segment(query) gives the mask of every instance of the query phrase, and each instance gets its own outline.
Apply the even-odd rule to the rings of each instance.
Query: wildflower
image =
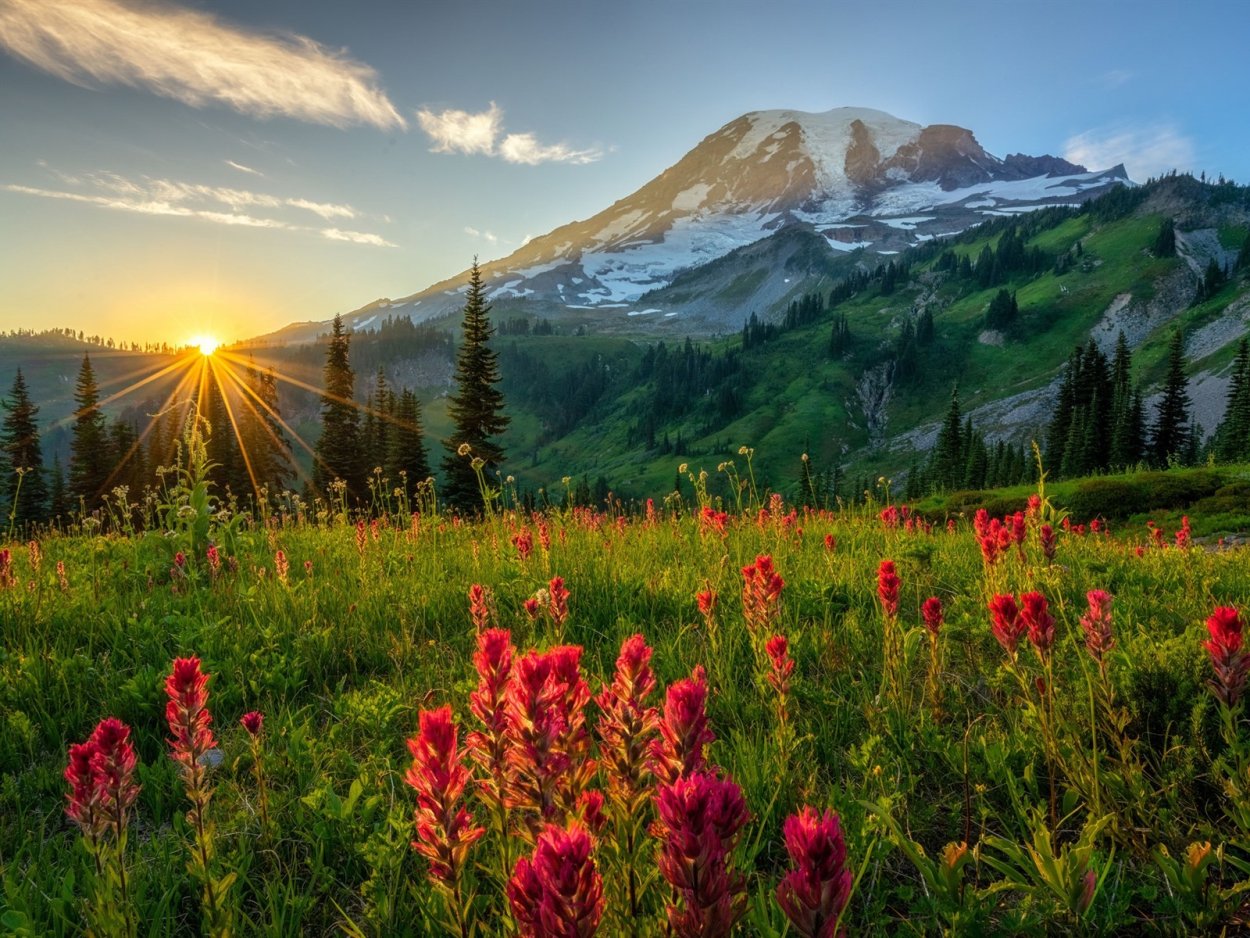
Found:
[[[252,711],[243,715],[240,719],[240,723],[250,737],[254,738],[260,735],[263,729],[263,714],[259,711]]]
[[[946,528],[948,534],[955,534],[957,526],[955,519],[951,518],[948,518]]]
[[[589,757],[591,740],[585,726],[584,709],[591,695],[580,673],[581,646],[559,646],[545,653],[531,652],[520,658],[506,692],[506,730],[509,743],[508,758],[509,784],[506,806],[527,811],[532,826],[551,819],[561,810],[568,810],[594,774],[596,763]]]
[[[355,530],[355,540],[358,553],[363,557],[367,544],[366,526],[363,519],[357,522]]]
[[[69,586],[65,564],[62,560],[58,560],[56,566],[56,571],[58,579],[59,587],[62,592],[68,592]]]
[[[659,724],[659,738],[653,739],[650,746],[650,769],[660,781],[670,784],[677,779],[695,772],[703,771],[707,766],[705,747],[716,739],[709,726],[705,709],[707,692],[706,676],[702,666],[696,666],[690,677],[675,682],[667,689],[663,715]]]
[[[1029,519],[1037,518],[1040,514],[1042,506],[1042,500],[1039,494],[1034,493],[1029,496],[1027,502],[1026,517]]]
[[[491,618],[490,605],[490,592],[488,588],[476,583],[470,586],[468,593],[470,605],[470,617],[474,625],[475,633],[480,634],[489,627]]]
[[[588,938],[595,934],[604,911],[602,878],[596,869],[592,855],[592,839],[586,829],[576,822],[565,828],[549,824],[539,836],[532,855],[519,859],[507,887],[508,900],[523,938]]]
[[[1208,651],[1215,676],[1209,685],[1220,700],[1231,708],[1236,704],[1245,686],[1250,669],[1250,652],[1243,647],[1243,624],[1236,609],[1232,607],[1217,607],[1206,622],[1209,638],[1204,643],[1204,648]]]
[[[484,828],[473,826],[473,817],[459,804],[470,775],[461,762],[462,753],[458,750],[456,727],[452,719],[450,705],[435,710],[419,712],[419,732],[406,742],[413,759],[404,779],[416,792],[417,802],[414,817],[416,837],[411,846],[429,861],[430,876],[435,881],[452,888],[457,883],[469,849],[484,833]]]
[[[524,528],[519,532],[511,537],[511,542],[516,549],[522,561],[527,560],[531,554],[533,549],[533,540],[532,535],[528,528]]]
[[[1014,660],[1019,639],[1028,631],[1028,625],[1021,618],[1014,597],[1009,594],[994,595],[989,604],[991,614],[993,635],[1010,657]]]
[[[220,572],[221,564],[220,554],[218,548],[214,545],[209,545],[206,551],[206,559],[210,572],[210,576],[215,577]]]
[[[1178,549],[1186,549],[1191,546],[1192,538],[1191,539],[1192,532],[1188,516],[1182,516],[1182,524],[1181,529],[1175,532],[1175,544]]]
[[[70,745],[68,753],[68,764],[63,774],[70,787],[67,797],[66,815],[77,825],[91,844],[103,834],[105,820],[100,809],[101,792],[96,786],[91,764],[97,752],[97,746],[93,738],[85,742]]]
[[[710,531],[723,538],[727,536],[727,528],[729,517],[727,513],[718,511],[709,506],[705,506],[701,509],[700,517],[701,530],[705,532]]]
[[[652,652],[639,633],[626,639],[621,646],[612,683],[603,687],[595,701],[601,713],[596,728],[609,795],[625,817],[636,814],[643,804],[652,784],[652,773],[646,756],[659,730],[659,713],[646,702],[656,688],[656,681],[649,664]]]
[[[289,563],[285,554],[280,548],[275,554],[275,571],[278,578],[282,583],[286,583],[289,570]]]
[[[1100,669],[1104,668],[1104,655],[1114,647],[1115,642],[1112,632],[1112,622],[1110,609],[1113,597],[1104,590],[1092,590],[1087,593],[1088,612],[1079,620],[1085,635],[1085,646],[1090,655],[1099,663]]]
[[[898,527],[899,523],[899,512],[897,508],[893,506],[888,506],[880,512],[879,517],[883,525],[887,529],[894,529]]]
[[[898,605],[898,592],[901,581],[896,572],[894,563],[890,560],[882,560],[879,566],[877,581],[877,590],[885,615],[891,618],[897,615]]]
[[[784,582],[780,575],[776,573],[770,555],[758,555],[754,563],[741,568],[744,582],[742,597],[744,616],[747,626],[753,637],[766,634],[777,613]]]
[[[313,575],[313,564],[312,560],[304,560],[304,566],[306,577],[311,579]]]
[[[679,938],[718,938],[729,935],[746,909],[746,878],[730,866],[730,858],[749,816],[740,788],[732,781],[699,771],[661,787],[657,795],[657,833],[660,846],[658,862],[660,872],[673,889],[678,902],[668,904],[666,911],[670,927]]]
[[[1043,554],[1047,563],[1053,563],[1056,555],[1057,541],[1053,528],[1048,524],[1042,524],[1039,530],[1039,539]]]
[[[937,636],[944,621],[944,613],[942,603],[937,596],[926,598],[921,607],[921,613],[924,625],[933,637]]]
[[[182,767],[184,779],[190,782],[192,775],[197,782],[201,779],[198,771],[200,756],[217,746],[211,727],[212,718],[207,706],[209,676],[201,671],[199,658],[175,658],[172,670],[165,683],[165,691],[167,696],[166,717],[172,737],[170,741],[173,757]]]
[[[838,815],[830,809],[819,815],[812,807],[804,806],[799,813],[787,817],[783,825],[785,845],[793,867],[785,875],[776,890],[777,901],[798,935],[804,938],[831,938],[850,896],[853,878],[846,864],[847,853]]]
[[[788,640],[786,636],[778,634],[768,640],[765,647],[771,664],[771,670],[767,677],[768,681],[784,701],[790,691],[790,680],[795,667],[795,663],[788,653]]]
[[[553,623],[558,629],[562,627],[568,615],[568,599],[571,593],[564,587],[564,580],[557,575],[550,580],[548,589],[549,603],[549,609]]]
[[[1043,659],[1047,657],[1055,637],[1054,618],[1049,614],[1047,600],[1040,592],[1031,592],[1020,595],[1020,620],[1027,629],[1029,640]]]
[[[523,607],[528,617],[531,621],[535,621],[541,614],[541,606],[537,598],[532,597],[523,601]]]
[[[831,553],[836,551],[837,544],[835,536],[831,533],[824,536],[824,544],[826,551]]]
[[[28,542],[28,554],[31,567],[36,574],[39,573],[42,564],[43,554],[40,543],[33,539]]]
[[[709,588],[696,594],[696,599],[698,608],[706,623],[710,626],[718,603],[718,596],[716,592]]]
[[[578,797],[574,813],[592,834],[598,835],[606,825],[607,819],[603,812],[605,800],[602,792],[591,789],[586,789]]]
[[[508,775],[506,759],[507,735],[506,692],[511,673],[514,654],[510,633],[502,629],[484,629],[478,633],[477,648],[473,660],[479,679],[478,688],[469,695],[469,709],[484,728],[467,736],[467,747],[470,757],[490,777],[480,783],[481,794],[498,809],[502,809]]]

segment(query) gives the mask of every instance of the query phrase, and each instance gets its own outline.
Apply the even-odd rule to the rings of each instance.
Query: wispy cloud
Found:
[[[1184,170],[1191,169],[1195,161],[1195,147],[1193,141],[1172,124],[1156,123],[1145,125],[1131,125],[1123,124],[1093,129],[1071,137],[1066,141],[1063,155],[1068,160],[1085,165],[1091,169],[1103,169],[1120,163],[1124,164],[1131,178],[1142,180],[1165,173],[1173,169]]]
[[[193,218],[218,224],[317,233],[328,239],[382,247],[397,246],[381,236],[372,233],[320,227],[260,213],[293,209],[314,214],[324,220],[360,218],[362,214],[351,206],[319,202],[301,198],[286,198],[234,188],[209,186],[173,180],[144,178],[136,180],[114,173],[102,172],[72,176],[42,165],[63,184],[85,190],[44,188],[17,184],[0,184],[0,190],[31,196],[69,201],[115,210],[147,215]]]
[[[471,226],[465,226],[464,232],[473,237],[481,238],[493,244],[499,241],[498,236],[489,231],[483,231]]]
[[[265,175],[260,171],[227,158],[224,162],[228,166],[240,172],[260,177]]]
[[[328,239],[382,247],[396,247],[398,246],[376,234],[330,228],[320,229],[321,235]]]
[[[223,105],[258,118],[281,116],[339,127],[362,123],[384,129],[406,128],[406,122],[388,98],[372,68],[301,35],[265,35],[232,26],[207,13],[172,6],[140,5],[108,0],[3,0],[0,4],[0,45],[16,56],[67,81],[85,85],[95,82],[120,84],[150,91],[196,107]]]
[[[432,152],[494,156],[512,163],[535,165],[546,162],[560,162],[579,165],[595,162],[603,156],[599,148],[575,149],[563,143],[546,145],[539,142],[533,133],[504,133],[502,110],[493,101],[487,111],[475,113],[449,108],[438,113],[424,108],[417,112],[418,124],[433,142]]]

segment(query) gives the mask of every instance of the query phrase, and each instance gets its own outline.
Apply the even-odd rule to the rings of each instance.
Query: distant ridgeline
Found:
[[[787,293],[778,305],[749,314],[737,335],[701,339],[653,332],[647,342],[636,334],[587,333],[505,303],[493,336],[509,424],[502,437],[506,470],[526,498],[568,476],[579,498],[662,496],[684,485],[673,473],[678,461],[711,468],[736,459],[743,443],[755,448],[753,468],[763,485],[815,504],[860,497],[871,479],[903,473],[909,499],[933,492],[1011,484],[1034,477],[1033,440],[1052,478],[1085,476],[1140,465],[1157,467],[1250,459],[1250,356],[1244,340],[1250,299],[1250,188],[1175,174],[1137,186],[1120,186],[1079,206],[1056,206],[1005,216],[889,256],[857,251],[828,260],[817,232],[801,266],[750,273],[754,277],[784,277]],[[92,502],[83,486],[105,480],[137,492],[157,482],[154,469],[172,459],[186,411],[161,406],[171,388],[158,380],[136,395],[109,400],[126,374],[168,362],[172,350],[56,331],[0,337],[0,381],[11,387],[4,415],[0,505],[10,505],[21,467],[29,495],[44,480],[43,505],[18,511],[28,521]],[[238,495],[254,489],[241,448],[216,439],[232,419],[265,456],[250,473],[271,492],[313,472],[312,443],[322,432],[328,336],[297,347],[241,344],[213,357],[234,364],[235,377],[208,381],[203,411],[213,413],[215,482]],[[392,477],[412,449],[448,434],[447,395],[455,393],[453,320],[419,324],[394,314],[349,339],[355,408],[367,417],[368,460]],[[81,424],[83,388],[70,395],[84,350],[97,370],[99,420]],[[83,434],[99,433],[100,453],[113,461],[101,477],[74,475]],[[45,434],[47,463],[31,464],[30,427]],[[719,259],[722,282],[743,276],[742,261]],[[712,494],[730,495],[728,475],[710,478]],[[220,382],[230,408],[212,398]],[[403,444],[394,443],[394,427],[406,427]]]

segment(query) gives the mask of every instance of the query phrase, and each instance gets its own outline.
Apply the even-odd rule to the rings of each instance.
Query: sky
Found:
[[[202,334],[232,341],[416,292],[467,267],[472,258],[499,258],[560,224],[589,217],[645,183],[722,125],[747,111],[770,108],[821,111],[843,106],[872,107],[921,124],[950,123],[970,128],[991,153],[1059,154],[1098,170],[1123,162],[1135,180],[1176,168],[1250,181],[1250,129],[1241,104],[1250,81],[1243,37],[1250,34],[1250,3],[1234,0],[1156,3],[1151,0],[875,0],[673,0],[633,2],[353,0],[0,0],[0,330],[67,327],[128,341],[183,341]]]

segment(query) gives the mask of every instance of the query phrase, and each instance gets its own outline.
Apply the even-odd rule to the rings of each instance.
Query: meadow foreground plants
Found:
[[[503,507],[481,522],[433,514],[316,521],[279,510],[260,523],[228,518],[228,538],[188,539],[180,561],[150,537],[58,536],[4,548],[0,612],[0,924],[8,934],[725,935],[1179,933],[1247,927],[1250,892],[1250,728],[1244,619],[1250,584],[1244,551],[1197,545],[1186,524],[1179,538],[1076,522],[1042,500],[1007,518],[925,518],[898,505],[816,512],[748,498],[740,512],[673,504],[632,515],[576,509],[527,514]]]

